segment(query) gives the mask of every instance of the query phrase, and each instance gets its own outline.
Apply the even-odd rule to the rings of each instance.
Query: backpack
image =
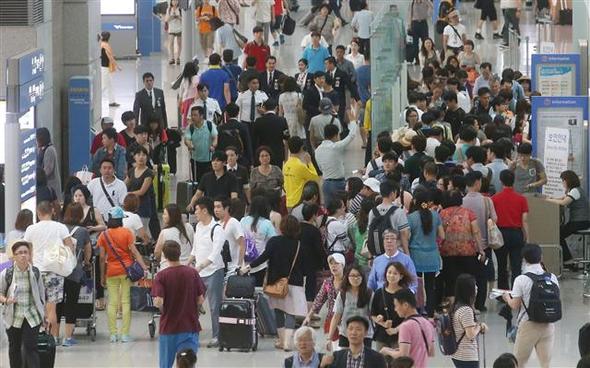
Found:
[[[439,346],[442,354],[445,355],[453,355],[457,351],[459,346],[461,342],[465,336],[465,331],[461,337],[457,340],[455,332],[453,325],[453,320],[451,314],[445,311],[437,316],[436,321],[436,329]]]
[[[256,246],[257,245],[255,237],[253,232],[251,231],[245,231],[244,233],[245,245],[245,249],[244,260],[249,263],[253,261],[257,258],[258,258],[259,254],[258,250]]]
[[[533,281],[530,291],[530,298],[528,307],[523,303],[524,308],[528,315],[530,321],[541,323],[550,323],[558,321],[562,318],[562,310],[559,286],[551,280],[551,274],[547,272],[540,275],[529,272],[524,275],[528,277]]]
[[[244,153],[244,145],[238,128],[232,128],[226,129],[222,128],[219,132],[218,140],[218,149],[224,151],[227,147],[232,146],[237,148],[239,156]]]
[[[390,229],[392,226],[390,219],[391,215],[399,208],[396,206],[392,206],[385,214],[381,215],[377,207],[373,208],[373,219],[369,226],[367,237],[367,247],[372,256],[375,257],[380,255],[384,253],[383,242],[383,233],[386,229]]]
[[[222,249],[220,253],[222,257],[222,259],[226,267],[228,266],[226,265],[232,261],[230,250],[229,247],[229,241],[225,239]],[[216,224],[212,227],[210,235],[211,241],[213,241],[214,232],[216,227],[221,225],[220,224]]]
[[[13,277],[14,269],[14,265],[6,269],[5,277],[6,289],[2,294],[6,294],[11,285]],[[39,283],[40,279],[40,272],[38,268],[34,266],[32,268],[36,279]]]
[[[349,4],[350,8],[350,10],[354,12],[361,11],[363,6],[363,0],[350,0]]]

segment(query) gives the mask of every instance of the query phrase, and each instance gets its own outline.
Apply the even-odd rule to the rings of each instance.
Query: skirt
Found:
[[[269,304],[272,309],[277,309],[282,311],[288,314],[296,316],[305,316],[307,313],[307,303],[305,295],[305,291],[303,286],[299,286],[289,285],[289,292],[285,298],[279,298],[269,297]]]

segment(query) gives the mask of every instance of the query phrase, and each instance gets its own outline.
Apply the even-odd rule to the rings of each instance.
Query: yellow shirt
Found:
[[[286,204],[288,208],[292,208],[299,202],[305,183],[309,181],[318,181],[319,177],[312,163],[306,165],[297,157],[291,157],[283,164],[284,183],[284,187],[286,194]]]
[[[364,128],[367,132],[371,131],[372,127],[371,115],[372,111],[372,99],[370,99],[366,101],[364,115],[364,119],[363,124]]]

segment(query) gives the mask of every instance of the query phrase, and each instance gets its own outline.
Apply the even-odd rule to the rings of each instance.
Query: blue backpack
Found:
[[[451,355],[455,353],[458,349],[459,345],[465,336],[465,332],[458,341],[455,332],[451,315],[447,312],[446,312],[439,315],[436,319],[436,328],[440,350],[443,355]]]

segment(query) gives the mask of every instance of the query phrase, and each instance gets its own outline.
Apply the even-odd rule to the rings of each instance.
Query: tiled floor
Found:
[[[143,313],[133,313],[132,329],[131,334],[136,341],[126,344],[109,344],[105,312],[98,312],[98,340],[92,343],[81,328],[77,333],[79,345],[67,348],[58,347],[56,367],[156,367],[158,360],[158,348],[157,339],[149,339],[147,325],[150,315]],[[120,121],[121,113],[132,108],[135,91],[142,88],[141,75],[148,70],[155,74],[157,87],[164,87],[171,125],[176,125],[176,95],[169,87],[170,83],[181,71],[180,67],[167,65],[162,54],[136,60],[119,62],[123,69],[113,81],[117,101],[122,105],[116,109],[110,109],[104,102],[102,114],[114,117],[118,129],[122,128]],[[561,279],[564,313],[564,319],[557,324],[552,367],[570,368],[575,366],[579,355],[577,346],[578,330],[581,325],[590,320],[590,300],[585,305],[582,296],[582,281],[571,279],[567,274]],[[282,367],[282,360],[287,354],[273,350],[272,339],[261,339],[258,352],[253,353],[227,352],[221,353],[214,349],[202,348],[198,355],[199,367]],[[491,327],[485,342],[487,363],[490,367],[495,357],[504,352],[511,351],[512,347],[504,336],[505,322],[499,315],[496,302],[492,301],[488,312],[480,318]],[[274,52],[279,58],[278,68],[290,74],[295,72],[296,62],[300,55],[299,43],[304,31],[299,26],[294,35],[287,38],[287,43]],[[481,53],[483,60],[491,61],[500,70],[506,64],[507,53],[498,51],[497,43],[485,40],[477,43],[477,51]],[[346,168],[349,173],[363,164],[359,138],[349,148],[346,154]],[[552,31],[559,50],[568,51],[571,46],[571,28],[558,26]],[[536,26],[531,23],[531,12],[525,12],[521,32],[530,39],[530,53],[538,38]],[[472,36],[474,32],[474,23],[478,16],[472,8],[473,3],[463,3],[463,20]],[[451,360],[437,352],[430,367],[451,367]],[[207,341],[210,336],[210,325],[209,314],[200,318],[204,328],[200,341]],[[245,29],[251,29],[253,20],[250,9],[243,9],[242,19],[246,20]],[[0,349],[0,367],[8,367],[7,349],[3,345]],[[345,42],[350,39],[351,31],[349,27],[337,36],[337,41]],[[521,46],[521,71],[526,69],[526,48]],[[187,178],[187,171],[181,169],[177,176],[178,181]],[[528,367],[537,367],[538,363],[534,355]],[[318,347],[323,346],[324,336],[318,336]],[[183,151],[181,159],[186,159],[187,152]],[[483,35],[489,35],[492,30],[486,30]],[[303,16],[303,10],[297,14]]]

